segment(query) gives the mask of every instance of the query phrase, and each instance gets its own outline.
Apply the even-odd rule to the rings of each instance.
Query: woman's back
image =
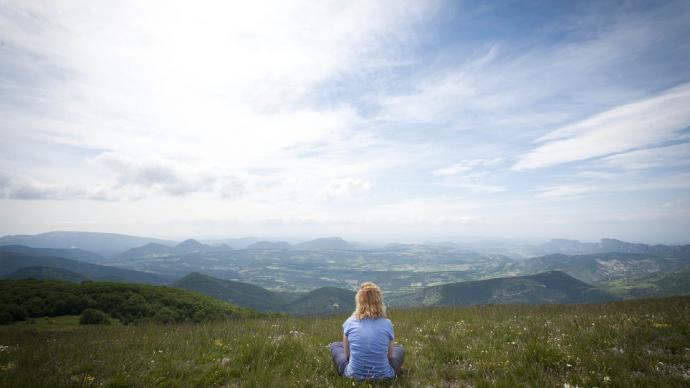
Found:
[[[343,326],[343,331],[349,342],[350,359],[345,371],[345,376],[359,379],[378,378],[391,378],[396,375],[388,360],[388,352],[389,344],[394,338],[394,333],[391,321],[386,318],[368,318],[358,319],[353,316],[346,320]]]

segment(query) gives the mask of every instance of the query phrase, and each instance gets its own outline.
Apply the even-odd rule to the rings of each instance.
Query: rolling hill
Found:
[[[298,250],[320,250],[324,251],[335,250],[354,250],[355,248],[353,245],[339,237],[330,237],[328,238],[321,238],[307,241],[293,245],[291,249]]]
[[[390,301],[391,306],[435,306],[458,305],[509,304],[579,303],[592,303],[609,301],[617,299],[616,297],[559,271],[551,271],[534,275],[488,279],[484,280],[455,283],[427,287],[420,291],[393,297]]]
[[[23,245],[35,248],[62,248],[70,249],[75,248],[93,252],[108,258],[116,255],[128,249],[144,245],[152,242],[165,245],[173,245],[175,242],[167,240],[110,233],[78,232],[79,231],[57,231],[33,235],[9,235],[0,237],[0,245]]]
[[[283,306],[286,301],[281,295],[251,284],[228,280],[220,279],[198,273],[192,273],[180,279],[173,284],[174,287],[195,291],[224,301],[242,306],[252,308],[264,312],[276,312],[283,311]]]
[[[355,292],[339,288],[331,287],[322,287],[307,293],[288,304],[284,306],[285,310],[292,315],[308,315],[339,314],[351,312],[355,309],[354,297],[355,299]]]
[[[348,312],[354,310],[354,291],[331,287],[322,287],[307,293],[299,294],[292,294],[276,293],[255,285],[235,281],[220,279],[197,273],[191,273],[173,284],[176,287],[195,291],[231,303],[265,312],[274,312],[287,313],[293,315],[317,315]]]
[[[80,249],[74,248],[68,248],[64,249],[56,248],[36,248],[20,245],[8,245],[4,246],[0,246],[0,251],[20,253],[35,256],[47,256],[60,257],[80,261],[98,264],[102,263],[106,261],[104,257],[98,254]]]
[[[82,262],[74,260],[58,257],[48,257],[34,256],[11,252],[4,252],[0,251],[0,277],[3,277],[23,268],[32,267],[48,267],[67,270],[93,280],[140,283],[151,284],[168,284],[172,280],[156,274]]]

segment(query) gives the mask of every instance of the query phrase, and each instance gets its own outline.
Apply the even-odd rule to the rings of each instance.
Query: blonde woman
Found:
[[[394,378],[399,372],[404,359],[404,349],[394,343],[394,333],[391,321],[387,319],[381,290],[375,283],[367,282],[361,285],[355,297],[356,308],[352,315],[343,323],[343,341],[330,344],[331,355],[340,375],[361,380]]]

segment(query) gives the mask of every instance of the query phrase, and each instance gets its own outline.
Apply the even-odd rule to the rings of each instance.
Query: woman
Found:
[[[394,345],[394,333],[391,321],[386,318],[382,292],[376,284],[369,282],[361,284],[355,298],[356,308],[352,315],[343,323],[343,341],[330,344],[331,355],[340,375],[360,380],[393,378],[399,373],[404,357],[403,347]]]

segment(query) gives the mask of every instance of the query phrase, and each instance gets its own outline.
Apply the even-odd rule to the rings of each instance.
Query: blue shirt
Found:
[[[391,321],[386,318],[371,319],[367,318],[360,320],[350,316],[343,324],[343,331],[349,342],[350,354],[349,362],[344,372],[344,376],[359,379],[382,379],[395,377],[395,373],[388,360],[388,350],[389,342],[394,339],[394,333]]]

